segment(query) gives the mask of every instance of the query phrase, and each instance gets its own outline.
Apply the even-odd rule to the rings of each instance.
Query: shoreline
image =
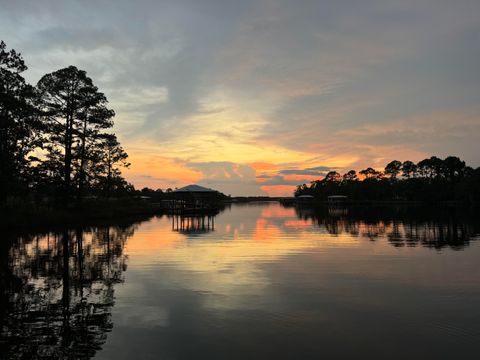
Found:
[[[0,207],[0,229],[8,229],[17,230],[22,228],[29,229],[33,229],[59,227],[69,227],[91,225],[100,225],[114,221],[119,222],[141,220],[157,215],[162,215],[166,213],[164,209],[157,204],[142,202],[131,199],[124,199],[116,201],[106,201],[85,203],[80,207],[65,209],[55,207],[36,204],[23,204],[19,206],[6,206]]]
[[[50,206],[28,203],[0,207],[0,229],[16,230],[21,229],[36,229],[62,227],[68,227],[109,224],[115,222],[141,221],[157,215],[167,215],[168,211],[159,204],[131,199],[119,199],[84,203],[79,207],[72,208],[67,210]],[[333,203],[326,201],[315,200],[303,202],[281,202],[285,199],[294,200],[290,198],[265,198],[261,200],[253,198],[249,201],[233,202],[228,201],[224,204],[243,204],[257,202],[278,202],[287,207],[296,206],[303,208],[330,207],[349,207],[362,206],[373,207],[382,206],[393,207],[397,206],[414,207],[431,206],[443,208],[456,208],[473,209],[478,208],[479,204],[456,201],[447,201],[439,202],[392,200],[348,201],[340,203]]]

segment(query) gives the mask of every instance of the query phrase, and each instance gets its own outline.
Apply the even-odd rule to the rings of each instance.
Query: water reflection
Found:
[[[113,227],[66,229],[60,231],[33,235],[23,235],[12,239],[6,238],[2,239],[0,301],[1,355],[5,359],[62,358],[82,359],[92,357],[101,347],[106,339],[106,335],[113,327],[111,312],[114,302],[114,285],[123,282],[123,273],[127,268],[126,257],[123,252],[126,239],[133,235],[136,226],[117,226]]]
[[[105,359],[155,358],[178,359],[300,359],[317,358],[348,359],[367,356],[372,359],[398,359],[411,357],[414,348],[415,358],[463,358],[476,352],[480,331],[480,313],[476,307],[480,297],[480,277],[475,270],[480,258],[480,246],[472,246],[476,227],[457,213],[458,224],[473,231],[463,251],[451,251],[451,246],[443,247],[441,251],[432,251],[432,247],[394,247],[387,234],[407,239],[411,236],[403,231],[411,225],[419,234],[422,227],[448,226],[435,215],[417,214],[410,218],[381,210],[350,209],[348,214],[329,214],[328,209],[302,211],[273,204],[237,204],[215,217],[215,231],[196,233],[171,231],[171,219],[162,218],[143,224],[127,244],[126,250],[130,256],[127,280],[121,288],[114,311],[115,327],[98,358]]]
[[[336,207],[304,208],[294,208],[299,219],[308,220],[317,226],[326,229],[331,235],[347,234],[365,237],[371,240],[386,238],[393,246],[398,247],[408,246],[413,247],[419,245],[429,248],[441,249],[446,247],[459,250],[468,245],[471,239],[480,233],[479,219],[475,217],[475,213],[447,207],[441,208],[410,207],[402,206],[368,207],[356,206],[348,207],[334,206]]]
[[[165,358],[169,359],[318,358],[353,358],[367,354],[371,358],[406,358],[415,348],[417,358],[467,358],[476,351],[480,332],[480,277],[477,270],[480,248],[475,240],[480,232],[477,215],[451,210],[376,208],[321,209],[290,208],[271,203],[232,205],[214,218],[193,218],[157,217],[141,223],[103,227],[68,229],[30,235],[7,235],[0,243],[0,293],[1,358],[78,358],[121,359]]]
[[[191,234],[207,232],[215,230],[215,215],[199,215],[195,216],[193,215],[189,216],[179,215],[171,215],[172,225],[172,230],[178,232]]]

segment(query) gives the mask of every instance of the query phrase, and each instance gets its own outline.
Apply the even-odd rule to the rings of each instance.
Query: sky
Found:
[[[291,195],[296,185],[319,179],[330,170],[345,172],[351,169],[360,170],[370,166],[380,169],[393,159],[418,161],[429,156],[459,156],[471,166],[480,166],[480,38],[480,0],[331,0],[253,1],[173,0],[99,1],[0,0],[0,38],[23,55],[30,69],[23,75],[34,85],[43,75],[70,65],[83,69],[106,96],[116,113],[114,130],[128,154],[132,166],[122,173],[135,187],[173,188],[195,183],[217,189],[231,195]]]

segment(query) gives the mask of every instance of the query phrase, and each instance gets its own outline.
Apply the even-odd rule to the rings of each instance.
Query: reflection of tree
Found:
[[[8,241],[12,246],[8,249],[3,249],[0,262],[1,280],[1,310],[0,315],[1,335],[0,339],[1,353],[6,358],[64,358],[68,359],[91,358],[106,340],[106,333],[112,329],[111,310],[113,303],[113,285],[123,281],[123,273],[126,269],[126,256],[122,253],[127,238],[133,234],[134,228],[130,226],[69,230],[37,236],[24,236]]]
[[[350,234],[355,236],[360,235],[373,240],[384,236],[394,246],[398,247],[419,245],[430,248],[441,249],[445,247],[460,249],[468,245],[471,239],[480,234],[480,220],[472,213],[450,208],[442,208],[434,210],[420,207],[413,208],[409,207],[350,207],[347,211],[341,212],[326,208],[319,208],[314,211],[297,208],[297,217],[306,220],[310,219],[319,226],[327,230],[329,234],[338,235],[344,233]]]

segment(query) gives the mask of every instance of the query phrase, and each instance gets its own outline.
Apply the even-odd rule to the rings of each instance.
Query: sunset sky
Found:
[[[131,168],[123,173],[136,187],[171,188],[197,183],[234,195],[290,195],[295,185],[320,178],[332,168],[340,172],[372,166],[380,168],[393,159],[418,161],[426,157],[456,155],[472,166],[480,166],[480,0],[437,0],[239,1],[173,1],[76,1],[0,0],[0,38],[23,55],[29,68],[24,77],[34,85],[43,74],[71,65],[84,69],[109,100],[116,113],[114,130],[130,156]]]

